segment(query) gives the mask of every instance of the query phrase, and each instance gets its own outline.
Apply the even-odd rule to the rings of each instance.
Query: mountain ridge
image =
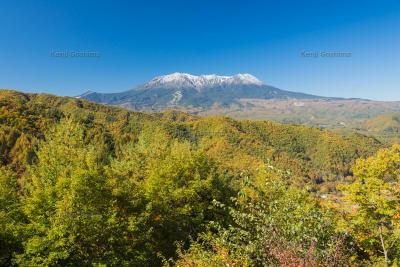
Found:
[[[261,85],[264,83],[258,79],[254,76],[250,74],[246,73],[239,73],[235,75],[231,76],[223,76],[214,74],[208,75],[200,75],[198,76],[186,73],[175,72],[171,74],[166,75],[158,76],[146,83],[141,87],[139,85],[138,89],[149,89],[160,86],[162,87],[179,88],[192,87],[200,90],[208,87],[237,84],[244,84]]]
[[[201,116],[220,115],[241,119],[264,120],[272,120],[283,123],[300,124],[322,128],[333,128],[337,129],[350,128],[370,134],[365,128],[364,122],[377,116],[392,113],[400,112],[400,101],[376,101],[367,99],[355,98],[328,97],[284,90],[266,84],[251,74],[241,73],[232,76],[208,75],[196,75],[175,72],[167,75],[158,76],[145,83],[134,88],[120,93],[100,93],[89,91],[78,97],[99,103],[123,107],[134,111],[151,112],[158,112],[170,109],[178,110]]]
[[[228,107],[234,104],[241,105],[239,100],[244,98],[263,99],[341,99],[334,97],[326,97],[303,93],[284,90],[268,85],[264,83],[253,75],[246,73],[241,73],[230,76],[221,76],[213,74],[209,75],[201,75],[197,76],[192,74],[175,72],[171,74],[155,77],[148,82],[138,86],[130,90],[118,93],[107,93],[87,92],[77,97],[84,98],[96,102],[115,105],[119,105],[130,108],[134,110],[161,110],[172,107],[185,108],[196,108],[207,109],[213,106],[218,105],[224,107]]]

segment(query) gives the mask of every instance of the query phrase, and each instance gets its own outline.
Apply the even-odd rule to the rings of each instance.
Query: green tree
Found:
[[[399,263],[400,257],[400,186],[399,182],[400,176],[400,146],[396,145],[389,149],[380,150],[375,156],[358,160],[353,169],[355,180],[352,184],[339,186],[343,190],[345,205],[346,211],[343,223],[345,228],[354,235],[360,247],[368,256],[372,261],[379,261],[383,257],[383,261],[386,265],[392,263]]]
[[[106,177],[103,172],[103,166],[99,163],[103,157],[95,145],[85,141],[85,133],[83,125],[75,123],[70,120],[65,120],[46,136],[46,142],[42,143],[37,153],[38,162],[30,171],[30,185],[24,207],[24,212],[29,221],[25,229],[24,252],[18,256],[17,260],[20,266],[47,266],[64,265],[79,266],[104,264],[111,265],[122,265],[126,263],[129,246],[125,246],[126,240],[113,207],[113,201],[111,193],[106,184]],[[134,257],[130,254],[132,261]]]
[[[23,225],[25,219],[21,210],[21,205],[17,175],[8,169],[2,167],[0,170],[0,266],[13,265],[12,259],[14,253],[22,252],[22,240],[19,234],[19,231]]]
[[[232,223],[226,228],[217,223],[211,223],[211,231],[202,235],[199,240],[192,245],[188,251],[180,254],[180,258],[176,264],[181,267],[188,263],[194,266],[222,266],[228,264],[236,266],[342,266],[348,263],[350,252],[346,246],[346,237],[342,234],[335,233],[336,223],[332,213],[325,210],[306,192],[287,184],[284,175],[278,171],[274,169],[267,171],[263,185],[255,188],[252,183],[241,191],[235,201],[235,206],[227,207],[222,203],[216,203],[222,208],[228,208]]]
[[[129,221],[130,229],[138,239],[137,250],[146,250],[147,260],[154,265],[161,265],[161,258],[169,258],[175,256],[176,249],[175,242],[187,243],[191,235],[195,237],[203,230],[203,226],[211,219],[215,219],[214,208],[212,204],[212,199],[218,199],[222,201],[224,197],[222,177],[204,154],[197,150],[188,143],[169,139],[165,132],[156,127],[145,130],[141,135],[137,143],[132,143],[124,147],[119,158],[112,161],[108,171],[109,181],[113,189],[113,193],[118,199],[119,210],[124,213],[124,217]]]

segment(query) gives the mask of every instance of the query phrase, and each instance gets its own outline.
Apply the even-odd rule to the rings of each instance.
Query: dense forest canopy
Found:
[[[326,130],[295,125],[284,125],[267,121],[236,120],[223,117],[199,117],[176,111],[147,114],[93,103],[85,100],[41,94],[26,94],[13,91],[1,90],[0,98],[0,265],[39,266],[228,266],[341,266],[363,264],[396,264],[400,256],[399,227],[399,147],[388,148],[374,138],[354,133],[343,135]],[[369,200],[368,206],[363,205],[365,198]]]
[[[62,124],[67,118],[81,125],[86,139],[104,147],[110,155],[119,156],[125,145],[137,141],[140,135],[157,131],[162,132],[168,140],[175,140],[189,143],[202,151],[229,171],[246,170],[254,171],[267,161],[272,160],[275,164],[291,171],[299,183],[315,184],[339,180],[351,174],[350,166],[357,158],[370,155],[383,145],[376,140],[357,134],[343,136],[330,131],[300,126],[284,125],[267,121],[239,121],[223,117],[198,117],[175,111],[151,114],[132,112],[123,109],[101,105],[79,99],[58,97],[42,94],[24,94],[13,91],[2,91],[0,98],[2,137],[1,155],[2,163],[21,173],[28,164],[32,163],[36,157],[34,151],[40,141],[45,140],[45,134],[57,124]]]

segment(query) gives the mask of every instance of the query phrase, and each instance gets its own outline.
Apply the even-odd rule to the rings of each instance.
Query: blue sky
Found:
[[[0,88],[11,88],[29,92],[48,92],[60,95],[77,95],[87,90],[102,92],[115,92],[127,90],[156,76],[178,71],[196,74],[211,74],[230,75],[238,73],[251,73],[268,84],[284,89],[327,96],[358,97],[385,100],[400,100],[400,0],[386,1],[242,1],[236,0],[192,1],[188,0],[174,1],[40,1],[1,0],[0,5]],[[352,52],[351,57],[310,58],[301,56],[304,51],[323,52],[327,51]],[[87,51],[99,53],[100,57],[55,57],[50,54],[59,51],[78,52]]]

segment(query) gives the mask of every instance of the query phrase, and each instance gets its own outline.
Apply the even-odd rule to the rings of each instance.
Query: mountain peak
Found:
[[[170,74],[156,77],[142,85],[124,92],[104,94],[98,93],[85,94],[80,97],[97,102],[115,105],[119,105],[137,110],[161,110],[170,107],[204,109],[209,109],[213,106],[229,107],[233,104],[242,107],[242,101],[248,100],[297,99],[329,99],[322,97],[283,90],[265,84],[254,76],[247,73],[241,73],[231,76],[222,76],[214,74],[202,75],[194,75],[186,73],[175,72]]]
[[[242,74],[240,73],[232,77],[238,79],[244,83],[252,84],[256,84],[260,85],[263,84],[262,81],[261,81],[254,76],[250,74],[246,73]]]
[[[175,72],[170,74],[156,77],[144,85],[144,88],[154,88],[158,87],[169,88],[193,88],[197,90],[201,90],[201,89],[215,86],[236,85],[244,84],[249,85],[262,85],[263,83],[254,76],[250,74],[237,74],[233,76],[220,76],[215,74],[203,75],[198,76],[186,73]]]

